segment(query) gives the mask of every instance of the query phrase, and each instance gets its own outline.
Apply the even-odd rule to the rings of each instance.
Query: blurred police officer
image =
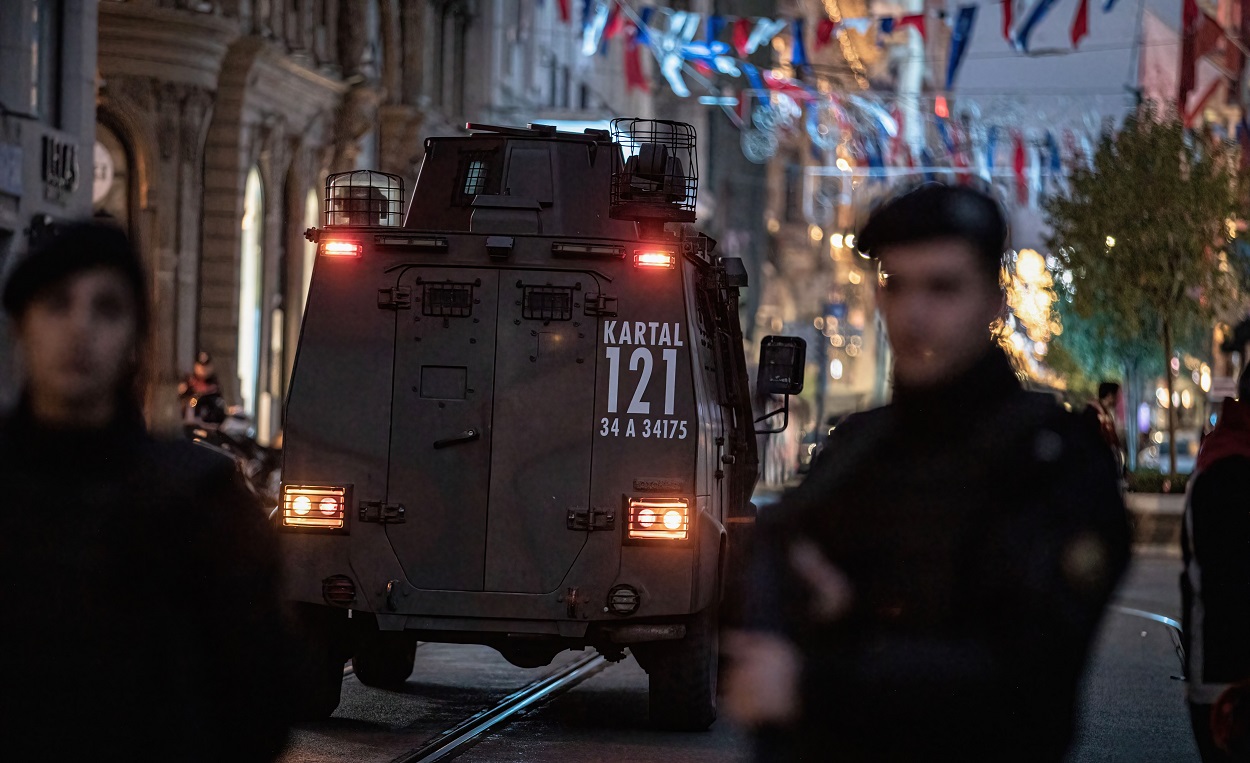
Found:
[[[728,640],[732,659],[726,705],[740,721],[760,730],[760,759],[866,761],[1060,761],[1070,742],[1078,681],[1103,608],[1127,563],[1130,537],[1110,452],[1077,414],[1066,413],[1051,397],[1024,391],[1005,354],[992,340],[991,326],[1005,312],[1000,272],[1008,231],[996,200],[975,189],[927,183],[891,199],[872,214],[859,236],[859,248],[880,262],[879,302],[893,352],[893,403],[849,418],[833,432],[829,446],[804,482],[761,518],[759,546],[751,568],[746,627]]]
[[[95,222],[70,225],[16,266],[3,292],[3,305],[12,322],[22,370],[21,402],[0,427],[0,652],[6,656],[5,679],[0,695],[0,744],[9,760],[64,760],[81,756],[126,761],[261,761],[273,759],[285,744],[281,647],[274,542],[261,512],[231,462],[187,442],[157,443],[147,434],[141,414],[140,364],[149,318],[144,269],[123,233]]]

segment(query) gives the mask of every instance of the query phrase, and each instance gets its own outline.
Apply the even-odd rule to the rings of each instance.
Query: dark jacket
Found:
[[[161,443],[149,438],[136,417],[101,431],[54,431],[40,427],[21,411],[0,426],[0,619],[0,652],[6,657],[6,676],[0,694],[0,738],[11,760],[59,760],[81,757],[133,761],[263,761],[273,759],[285,744],[281,622],[278,606],[275,542],[259,506],[245,489],[232,463],[189,443]]]
[[[797,732],[781,735],[789,749],[764,748],[764,759],[824,760],[835,749],[840,761],[1060,761],[1071,739],[1077,685],[1098,620],[1129,559],[1129,531],[1110,453],[1077,415],[1066,413],[1048,396],[1022,391],[1005,356],[994,348],[972,370],[942,390],[896,390],[892,405],[851,417],[835,431],[828,452],[837,455],[816,464],[807,480],[761,520],[761,542],[755,560],[747,615],[755,627],[779,630],[796,641],[804,655],[803,720]],[[856,594],[851,613],[834,623],[813,623],[807,613],[806,590],[784,562],[789,544],[796,538],[811,539],[847,576]]]
[[[1182,535],[1185,570],[1181,577],[1184,640],[1188,676],[1187,691],[1192,704],[1210,705],[1230,683],[1250,678],[1250,512],[1246,511],[1250,496],[1250,403],[1225,399],[1218,425],[1204,440],[1188,493]]]

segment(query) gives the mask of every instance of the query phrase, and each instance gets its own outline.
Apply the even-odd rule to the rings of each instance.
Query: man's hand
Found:
[[[799,693],[800,655],[794,644],[777,634],[755,631],[736,631],[725,634],[725,653],[729,658],[724,695],[727,713],[737,722],[748,727],[791,724],[798,719],[800,706]]]
[[[810,616],[815,623],[826,623],[839,619],[850,610],[853,599],[853,590],[850,582],[842,572],[830,562],[815,544],[804,539],[791,545],[789,556],[790,565],[799,578],[808,586],[812,594]]]

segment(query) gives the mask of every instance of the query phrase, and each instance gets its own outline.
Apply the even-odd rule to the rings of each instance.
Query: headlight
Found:
[[[683,498],[630,498],[629,505],[628,538],[635,539],[685,540],[689,538],[689,501]]]
[[[283,527],[337,530],[345,528],[346,505],[346,488],[339,486],[284,485],[282,491],[281,515]]]

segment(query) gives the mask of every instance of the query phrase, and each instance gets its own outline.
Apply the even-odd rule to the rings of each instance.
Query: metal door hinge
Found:
[[[571,508],[568,513],[567,520],[567,528],[571,530],[610,530],[615,528],[615,511],[611,509],[599,508]]]
[[[400,286],[378,290],[378,309],[391,309],[395,310],[404,309],[410,309],[412,304],[412,288],[405,286]]]
[[[403,506],[398,504],[388,504],[378,501],[365,501],[360,504],[359,513],[359,521],[384,524],[399,523],[405,523],[405,510]]]
[[[586,316],[599,317],[617,317],[617,298],[599,293],[587,293],[584,300],[585,304],[584,312]]]

